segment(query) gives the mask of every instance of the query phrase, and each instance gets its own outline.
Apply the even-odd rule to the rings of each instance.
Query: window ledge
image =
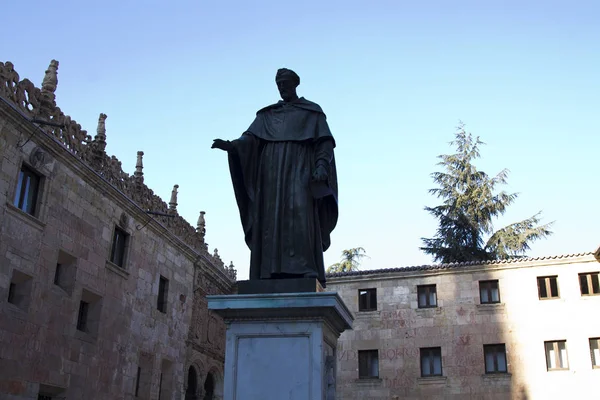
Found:
[[[483,374],[482,377],[484,380],[497,381],[507,380],[511,380],[512,376],[512,374],[508,373],[491,373],[487,374]]]
[[[425,315],[429,314],[431,315],[436,314],[440,314],[442,311],[442,307],[438,306],[434,307],[425,307],[413,309],[419,314],[425,314]]]
[[[370,318],[375,317],[380,315],[380,310],[371,310],[367,311],[359,311],[354,314],[356,318]]]
[[[359,379],[355,379],[355,383],[360,386],[377,386],[382,384],[382,382],[383,382],[381,378],[357,378]]]
[[[53,283],[51,288],[50,290],[55,293],[61,295],[67,295],[69,298],[72,294],[72,290],[70,291],[69,291],[65,288],[59,285]]]
[[[444,384],[448,381],[446,376],[436,376],[434,377],[423,377],[417,378],[417,381],[419,385],[429,385],[440,384]]]
[[[596,298],[600,298],[600,293],[595,293],[593,294],[583,294],[581,295],[581,299],[589,300],[590,299]]]
[[[483,304],[476,304],[476,307],[478,311],[483,312],[492,312],[501,311],[505,309],[505,303],[485,303]]]
[[[7,307],[6,308],[7,313],[13,314],[11,316],[18,319],[25,319],[27,318],[28,310],[20,307],[17,305],[13,303],[6,302]]]
[[[106,268],[115,273],[119,275],[125,279],[128,279],[130,274],[129,272],[115,264],[108,260],[106,262]]]
[[[10,202],[6,201],[7,209],[12,215],[31,226],[36,229],[41,231],[45,228],[46,224],[36,217],[23,211],[17,207]]]
[[[96,337],[91,334],[90,333],[81,331],[75,328],[75,332],[74,337],[79,340],[91,343],[93,343],[96,341]]]

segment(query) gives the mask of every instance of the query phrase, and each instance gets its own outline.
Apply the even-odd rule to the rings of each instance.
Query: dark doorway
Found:
[[[185,397],[186,400],[197,400],[197,395],[196,397],[197,389],[197,375],[195,369],[192,367],[190,367],[188,373],[188,384],[186,392]]]
[[[213,377],[211,373],[208,373],[206,380],[204,384],[204,389],[205,393],[204,400],[213,400],[214,398],[214,381]]]

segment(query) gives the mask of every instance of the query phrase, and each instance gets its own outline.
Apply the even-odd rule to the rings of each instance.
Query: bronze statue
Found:
[[[335,141],[329,129],[324,112],[318,104],[297,96],[296,89],[300,82],[299,75],[286,68],[277,70],[276,81],[282,100],[259,110],[254,121],[239,139],[231,141],[215,139],[211,147],[227,151],[231,176],[247,244],[251,251],[250,280],[290,278],[317,278],[325,287],[325,275],[323,253],[330,246],[330,235],[336,225],[338,216],[337,195],[337,180],[334,155]]]

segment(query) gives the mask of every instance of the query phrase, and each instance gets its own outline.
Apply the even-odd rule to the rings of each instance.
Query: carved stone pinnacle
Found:
[[[98,146],[98,150],[104,152],[106,145],[106,132],[105,121],[107,117],[107,115],[103,113],[100,113],[99,116],[97,130],[97,135],[95,136],[95,140]]]
[[[169,204],[169,208],[170,212],[176,212],[177,202],[177,194],[178,194],[177,190],[179,187],[180,186],[176,184],[173,188]]]
[[[143,178],[143,158],[144,152],[142,151],[138,151],[137,154],[137,158],[134,175],[137,178]]]

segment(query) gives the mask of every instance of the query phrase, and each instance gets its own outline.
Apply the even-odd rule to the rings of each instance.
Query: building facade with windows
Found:
[[[210,255],[205,240],[204,212],[195,229],[177,213],[177,184],[172,191],[169,205],[144,184],[142,152],[138,152],[135,173],[124,173],[117,158],[106,155],[106,115],[100,114],[96,135],[93,139],[55,105],[58,62],[52,60],[39,90],[27,79],[21,80],[10,62],[0,64],[0,399],[218,399],[222,397],[224,350],[224,323],[206,309],[205,295],[230,293],[235,282],[235,271],[225,266],[216,252]]]
[[[346,400],[357,399],[548,399],[596,397],[600,375],[600,287],[599,283],[600,253],[598,248],[597,252],[564,256],[520,259],[503,262],[449,264],[334,274],[328,277],[328,290],[337,291],[355,316],[354,329],[341,334],[337,351],[337,398]]]

